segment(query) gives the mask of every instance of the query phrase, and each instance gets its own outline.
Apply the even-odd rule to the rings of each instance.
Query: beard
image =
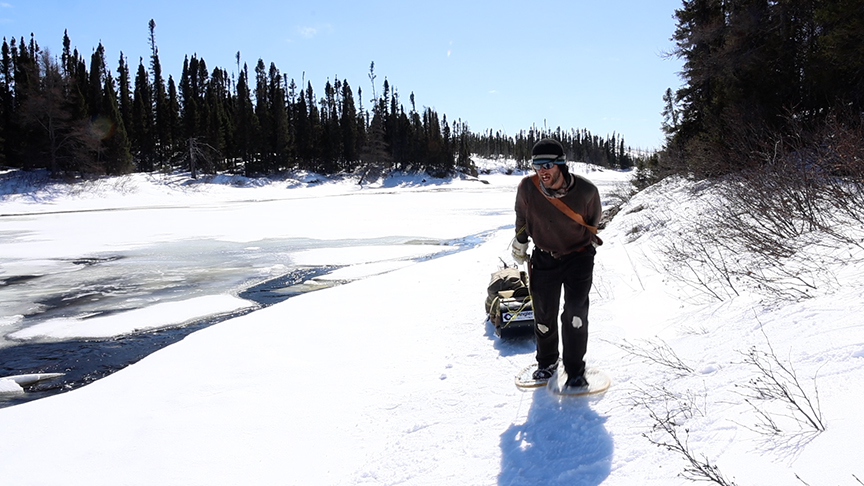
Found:
[[[555,170],[542,171],[542,173],[538,174],[543,185],[545,187],[548,189],[555,190],[559,189],[564,183],[564,178],[562,172],[556,166]]]

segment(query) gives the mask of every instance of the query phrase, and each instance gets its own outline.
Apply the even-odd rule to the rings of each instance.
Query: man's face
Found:
[[[536,169],[538,175],[544,186],[547,188],[555,190],[560,188],[563,184],[563,177],[560,169],[558,165],[553,165],[549,169],[541,168]]]

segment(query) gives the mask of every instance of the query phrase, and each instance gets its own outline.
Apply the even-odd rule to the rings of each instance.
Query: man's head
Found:
[[[543,184],[547,188],[556,190],[563,186],[566,181],[565,174],[567,171],[566,159],[564,153],[564,149],[560,142],[550,138],[546,138],[537,142],[532,149],[532,166],[537,172]]]

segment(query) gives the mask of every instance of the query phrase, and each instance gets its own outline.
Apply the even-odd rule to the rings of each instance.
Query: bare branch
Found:
[[[621,344],[613,343],[618,347],[632,355],[639,357],[650,363],[654,363],[670,369],[679,373],[688,374],[693,373],[694,369],[685,363],[666,342],[656,337],[656,341],[647,340],[643,340],[644,346],[639,346],[632,344],[626,340]]]
[[[761,429],[770,431],[774,434],[780,433],[780,429],[769,416],[750,400],[778,401],[785,404],[792,413],[792,418],[802,425],[811,428],[817,432],[822,432],[826,429],[819,402],[818,391],[814,381],[814,390],[813,399],[803,388],[793,367],[779,359],[766,335],[768,351],[761,351],[753,347],[746,353],[744,362],[757,369],[757,375],[746,384],[739,387],[747,391],[748,403],[756,409],[762,419]]]

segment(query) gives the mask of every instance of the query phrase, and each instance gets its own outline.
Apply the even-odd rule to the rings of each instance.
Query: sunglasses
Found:
[[[548,160],[546,161],[541,161],[543,162],[537,161],[533,162],[532,165],[535,170],[539,170],[543,169],[548,170],[555,166],[556,164],[555,160]]]

